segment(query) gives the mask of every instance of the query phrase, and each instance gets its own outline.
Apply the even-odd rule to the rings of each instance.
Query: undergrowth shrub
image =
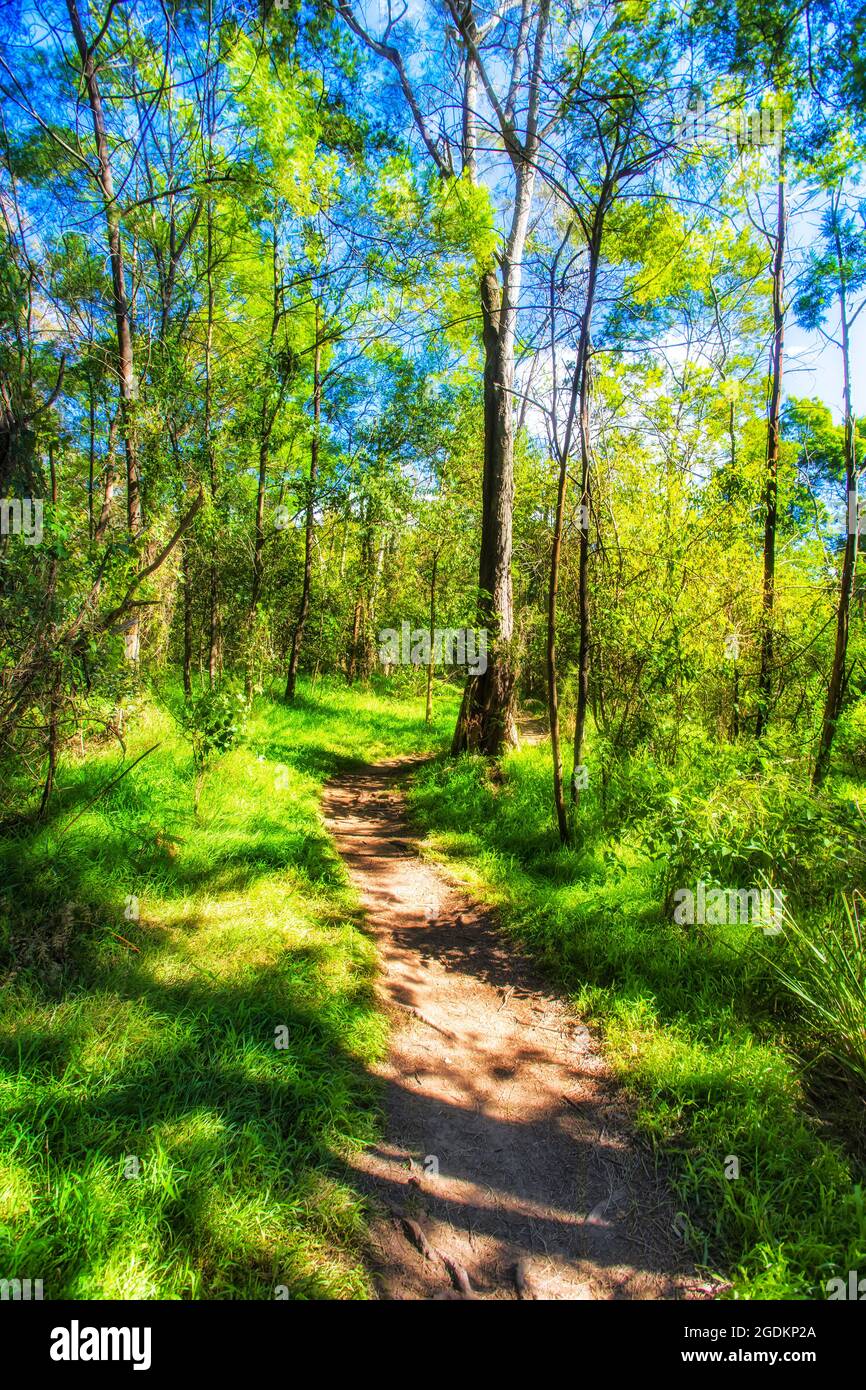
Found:
[[[829,793],[816,794],[799,777],[782,769],[770,774],[743,773],[719,781],[708,791],[681,784],[671,788],[647,822],[646,845],[661,869],[661,896],[667,910],[676,887],[692,886],[698,881],[746,888],[768,882],[782,888],[802,906],[813,907],[838,898],[861,881],[866,864],[864,827],[856,804],[836,801]]]
[[[789,952],[787,958],[769,957],[769,964],[778,977],[801,1003],[807,1016],[818,1032],[824,1052],[848,1075],[866,1089],[866,945],[857,902],[845,899],[840,912],[822,921],[805,926],[799,925],[790,912],[785,915]]]
[[[185,703],[177,719],[180,729],[191,746],[195,773],[194,805],[198,811],[203,780],[207,769],[215,759],[232,748],[242,733],[247,713],[247,704],[244,695],[230,689],[206,688]]]

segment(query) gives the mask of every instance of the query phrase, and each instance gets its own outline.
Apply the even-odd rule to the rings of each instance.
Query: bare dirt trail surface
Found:
[[[689,1273],[673,1230],[677,1210],[631,1131],[629,1109],[587,1028],[497,925],[494,914],[475,905],[417,853],[400,788],[413,760],[399,759],[340,776],[326,787],[323,804],[326,823],[360,893],[381,960],[380,993],[394,1024],[388,1058],[380,1069],[386,1085],[386,1142],[355,1159],[355,1176],[373,1200],[373,1266],[380,1297],[391,1299],[479,1298],[634,1299],[706,1297],[710,1290]]]

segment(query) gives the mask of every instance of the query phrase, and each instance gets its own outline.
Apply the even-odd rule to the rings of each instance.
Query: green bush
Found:
[[[206,688],[195,697],[187,700],[178,719],[179,727],[191,746],[195,773],[195,806],[198,810],[203,778],[213,760],[231,749],[242,733],[247,713],[247,704],[243,694],[229,689]]]
[[[866,771],[866,697],[851,705],[843,712],[837,728],[835,750],[841,762],[847,762],[854,773],[861,775]]]
[[[698,880],[729,886],[757,886],[767,881],[783,888],[802,905],[813,906],[838,898],[861,880],[864,867],[863,827],[855,805],[836,801],[830,793],[816,794],[803,780],[783,769],[770,772],[765,767],[760,774],[745,773],[719,781],[708,791],[682,784],[669,790],[647,826],[647,844],[654,859],[662,866],[661,888],[666,910],[676,887],[692,887]]]
[[[866,1087],[866,945],[856,906],[845,899],[843,917],[831,919],[820,927],[801,928],[788,913],[786,927],[794,962],[790,964],[774,959],[769,960],[772,969],[803,1005],[807,1014],[816,1026],[827,1054],[846,1072]]]

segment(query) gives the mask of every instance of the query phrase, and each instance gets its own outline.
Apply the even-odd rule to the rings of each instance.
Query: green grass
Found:
[[[379,1134],[378,1091],[368,1072],[385,1044],[385,1026],[373,1000],[374,951],[359,925],[356,900],[320,821],[319,798],[323,780],[348,762],[437,747],[453,730],[455,698],[440,699],[435,725],[428,731],[419,718],[423,700],[399,701],[336,685],[303,686],[295,709],[259,699],[242,743],[219,760],[205,778],[198,819],[192,813],[192,757],[168,713],[144,705],[129,742],[128,762],[160,739],[161,746],[76,820],[72,820],[119,769],[116,747],[63,763],[51,817],[42,827],[0,843],[0,940],[8,965],[3,977],[0,1048],[0,1277],[42,1279],[45,1298],[274,1298],[280,1285],[294,1298],[364,1298],[370,1291],[364,1265],[365,1211],[352,1180],[351,1155]],[[274,1046],[282,1026],[289,1046]]]
[[[551,813],[549,747],[522,748],[504,760],[501,782],[477,758],[430,765],[417,775],[411,804],[427,834],[426,848],[480,897],[500,904],[505,923],[539,956],[575,1002],[600,1028],[611,1065],[636,1098],[638,1125],[660,1152],[680,1194],[692,1251],[700,1262],[730,1278],[739,1298],[823,1298],[827,1279],[866,1267],[866,1223],[861,1166],[811,1111],[798,1052],[805,1023],[761,954],[767,940],[745,928],[699,935],[660,919],[658,866],[650,861],[624,827],[605,833],[593,793],[584,794],[590,832],[580,850],[560,849]],[[726,1177],[726,1159],[739,1159],[740,1177]]]
[[[282,1285],[293,1298],[365,1298],[371,1293],[365,1268],[365,1207],[353,1180],[352,1155],[379,1135],[378,1088],[369,1072],[385,1045],[385,1025],[373,999],[374,955],[349,884],[321,823],[318,800],[326,777],[352,762],[441,747],[453,729],[457,697],[444,689],[431,730],[419,718],[423,703],[328,684],[304,689],[295,709],[260,699],[241,743],[208,771],[195,818],[191,753],[166,711],[144,704],[130,738],[126,765],[155,742],[161,746],[86,810],[119,768],[114,746],[65,761],[48,823],[0,843],[0,944],[5,960],[0,1031],[0,1277],[42,1279],[46,1298],[272,1298]],[[792,995],[780,987],[753,937],[679,931],[659,918],[659,869],[642,852],[638,835],[605,833],[592,793],[587,794],[588,837],[580,850],[559,849],[550,812],[548,749],[538,746],[507,757],[499,782],[480,759],[434,764],[419,774],[412,801],[429,846],[478,895],[501,904],[505,918],[599,1027],[612,1065],[636,1097],[638,1124],[662,1154],[681,1195],[692,1251],[745,1298],[822,1298],[827,1279],[866,1265],[866,1221],[858,1163],[812,1112],[799,1053],[807,1026]],[[731,1155],[740,1161],[739,1179],[724,1176]],[[289,1046],[274,1047],[281,1026]]]

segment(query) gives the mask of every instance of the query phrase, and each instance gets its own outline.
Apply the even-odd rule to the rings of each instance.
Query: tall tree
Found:
[[[131,309],[127,290],[119,204],[116,196],[109,141],[98,74],[97,56],[116,7],[116,0],[110,0],[102,24],[92,41],[86,36],[75,0],[67,0],[67,9],[80,60],[82,75],[90,109],[97,156],[96,178],[102,200],[108,244],[117,339],[116,365],[120,396],[121,434],[125,448],[127,484],[127,517],[130,536],[136,542],[143,530],[142,505],[136,436],[135,407],[137,391],[134,369]],[[138,662],[140,647],[140,622],[134,613],[129,622],[125,637],[127,660]]]
[[[857,565],[859,521],[857,496],[858,480],[857,437],[852,392],[851,369],[851,329],[866,305],[862,292],[866,286],[866,214],[861,206],[859,226],[856,215],[847,207],[842,185],[831,188],[823,223],[823,248],[810,254],[807,269],[807,281],[796,302],[797,315],[807,328],[820,328],[839,349],[841,359],[844,430],[844,463],[846,490],[846,528],[836,609],[835,641],[818,746],[813,772],[814,786],[819,786],[826,777],[848,677],[847,664],[851,608]],[[838,315],[838,339],[825,326],[834,307]]]
[[[349,27],[377,56],[392,67],[426,153],[443,180],[452,181],[462,174],[471,185],[478,179],[478,126],[497,136],[498,151],[505,155],[510,175],[502,204],[506,226],[496,265],[484,266],[479,283],[483,351],[484,453],[482,488],[482,525],[479,562],[479,623],[487,629],[489,653],[486,671],[468,678],[452,745],[454,753],[467,749],[495,755],[516,741],[514,702],[516,677],[511,566],[514,489],[514,391],[515,343],[523,264],[542,138],[549,133],[550,119],[542,121],[543,73],[550,22],[550,0],[522,0],[518,13],[494,11],[483,19],[472,3],[446,2],[457,45],[459,79],[462,85],[457,124],[434,129],[410,75],[410,38],[399,41],[393,17],[380,34],[374,34],[349,0],[336,0],[336,8]],[[448,47],[442,34],[439,62]]]

